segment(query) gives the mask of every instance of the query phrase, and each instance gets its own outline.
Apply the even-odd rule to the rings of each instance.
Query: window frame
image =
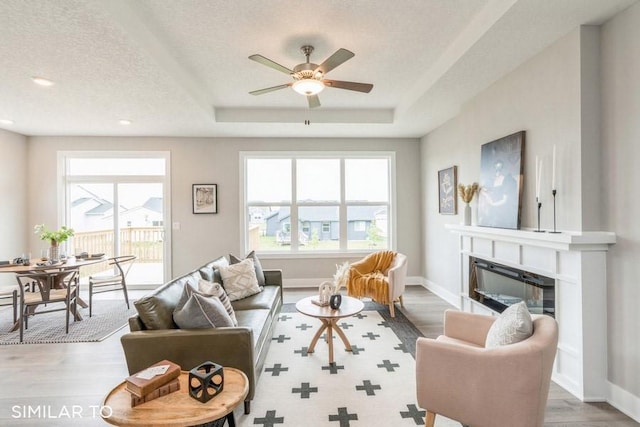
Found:
[[[240,207],[240,243],[241,251],[245,253],[249,251],[248,230],[250,218],[249,213],[249,207],[285,206],[290,208],[291,212],[290,222],[292,230],[291,247],[286,251],[271,251],[257,250],[261,257],[270,258],[305,258],[318,257],[335,258],[372,252],[372,249],[347,249],[348,237],[347,208],[351,206],[387,206],[388,250],[396,250],[396,238],[397,234],[396,219],[396,177],[395,152],[387,151],[285,151],[279,152],[239,151]],[[286,159],[291,160],[291,187],[292,193],[291,202],[265,202],[249,203],[246,199],[248,191],[248,183],[247,164],[249,159]],[[296,197],[296,159],[338,159],[340,163],[340,200],[336,202],[297,202]],[[387,161],[388,201],[353,201],[349,202],[345,201],[345,159],[383,159]],[[340,226],[339,250],[318,250],[300,249],[294,236],[298,236],[302,230],[302,226],[298,229],[298,207],[337,206],[339,210]]]

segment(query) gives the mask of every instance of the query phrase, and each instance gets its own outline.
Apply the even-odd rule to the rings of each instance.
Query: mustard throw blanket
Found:
[[[391,251],[381,251],[370,254],[360,261],[350,265],[350,270],[349,280],[347,285],[348,295],[356,297],[361,297],[365,296],[370,297],[377,302],[381,304],[389,304],[389,299],[388,282],[386,277],[383,273],[391,266],[395,256],[395,252]]]

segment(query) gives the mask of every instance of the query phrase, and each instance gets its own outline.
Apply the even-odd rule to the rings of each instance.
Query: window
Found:
[[[242,174],[244,180],[243,193],[244,213],[243,246],[247,251],[255,250],[265,253],[302,253],[367,251],[391,248],[392,235],[393,153],[268,153],[242,152],[241,156]]]

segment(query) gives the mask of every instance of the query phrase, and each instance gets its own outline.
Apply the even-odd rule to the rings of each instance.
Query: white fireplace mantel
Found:
[[[602,401],[606,400],[607,352],[606,253],[609,247],[616,242],[616,234],[608,232],[568,232],[554,233],[447,224],[445,228],[459,235],[460,273],[460,307],[466,311],[487,314],[496,314],[492,310],[469,298],[469,257],[477,257],[550,277],[555,280],[556,306],[555,316],[559,326],[559,337],[558,350],[554,367],[553,380],[583,401]]]

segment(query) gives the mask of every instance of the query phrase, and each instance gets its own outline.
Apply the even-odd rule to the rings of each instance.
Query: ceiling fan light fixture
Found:
[[[316,95],[324,89],[325,85],[321,81],[311,78],[307,78],[298,80],[293,83],[292,88],[298,93],[302,95],[309,96]]]

